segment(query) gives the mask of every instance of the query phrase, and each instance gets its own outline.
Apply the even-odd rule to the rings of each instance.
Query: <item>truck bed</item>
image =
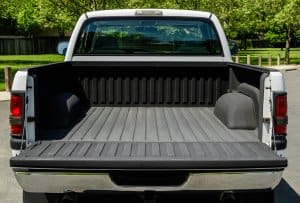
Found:
[[[16,157],[11,159],[11,167],[23,167],[29,169],[39,168],[71,170],[75,169],[112,170],[126,169],[143,170],[162,169],[179,170],[220,170],[243,169],[251,170],[270,169],[274,170],[283,169],[287,164],[287,160],[276,155],[269,146],[261,142],[261,127],[260,116],[262,112],[260,95],[261,85],[261,80],[267,74],[267,70],[224,63],[178,63],[174,64],[166,63],[153,64],[129,63],[97,63],[89,64],[65,62],[53,65],[29,70],[29,74],[34,75],[36,88],[35,93],[36,114],[35,121],[36,127],[35,142],[30,145]],[[247,84],[246,95],[253,103],[251,109],[256,113],[254,121],[258,123],[255,128],[229,128],[215,116],[214,111],[216,103],[224,94],[238,92],[241,84]],[[75,116],[80,108],[87,111],[82,115]],[[67,108],[69,104],[69,97],[74,99],[73,107]],[[69,119],[71,123],[64,123]]]
[[[92,107],[80,122],[67,132],[61,130],[62,139],[54,141],[40,141],[27,148],[20,156],[11,159],[11,166],[16,167],[44,168],[101,169],[214,169],[254,168],[283,167],[287,164],[285,159],[279,157],[268,147],[258,140],[256,130],[229,130],[215,117],[211,108],[196,108],[148,107]],[[44,138],[50,138],[51,134],[58,135],[58,130],[45,132]]]

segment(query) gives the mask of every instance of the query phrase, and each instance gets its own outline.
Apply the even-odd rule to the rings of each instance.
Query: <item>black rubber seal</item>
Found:
[[[10,142],[11,149],[16,150],[25,149],[26,147],[26,142],[23,138],[23,142],[21,138],[19,138],[11,137]]]

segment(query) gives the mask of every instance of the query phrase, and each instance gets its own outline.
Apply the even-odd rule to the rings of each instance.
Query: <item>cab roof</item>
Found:
[[[166,9],[117,9],[115,10],[105,10],[88,12],[85,14],[87,18],[108,17],[125,17],[146,16],[154,16],[185,17],[193,17],[206,18],[210,18],[213,14],[209,12],[200,11],[188,10]]]

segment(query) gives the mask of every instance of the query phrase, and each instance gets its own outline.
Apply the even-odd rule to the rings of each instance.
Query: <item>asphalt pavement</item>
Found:
[[[9,103],[7,102],[0,102],[0,203],[21,203],[22,195],[22,191],[20,187],[17,183],[16,181],[13,173],[9,166],[9,159],[11,155],[11,152],[9,146],[9,123],[8,119],[9,109]]]
[[[275,199],[276,203],[300,203],[300,89],[300,70],[299,70],[288,71],[284,73],[288,92],[289,117],[288,134],[288,147],[286,151],[286,155],[289,161],[289,165],[284,173],[284,177],[280,184],[275,191]],[[12,171],[9,166],[9,159],[11,155],[9,147],[9,125],[8,120],[9,104],[7,101],[0,102],[0,203],[22,203],[22,191],[16,181]]]

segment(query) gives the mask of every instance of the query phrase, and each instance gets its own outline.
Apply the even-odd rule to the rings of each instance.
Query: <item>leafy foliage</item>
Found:
[[[288,51],[290,42],[294,38],[300,37],[300,0],[201,0],[108,0],[0,0],[0,19],[12,19],[16,21],[19,29],[29,35],[33,35],[41,30],[52,29],[57,30],[61,37],[68,31],[72,30],[79,16],[87,11],[96,10],[126,8],[163,8],[184,9],[201,10],[213,12],[218,16],[229,39],[246,40],[248,38],[257,38],[270,40],[272,42],[286,42]]]

